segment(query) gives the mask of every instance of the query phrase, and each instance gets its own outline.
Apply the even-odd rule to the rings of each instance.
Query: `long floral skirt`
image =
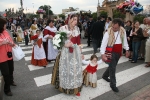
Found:
[[[81,72],[79,71],[79,73],[77,73],[77,75],[75,75],[75,74],[71,73],[72,71],[70,71],[70,69],[69,70],[67,70],[67,72],[63,72],[63,70],[59,68],[62,67],[62,64],[59,63],[62,63],[62,58],[64,55],[62,54],[63,52],[59,53],[58,56],[56,57],[56,60],[53,68],[53,72],[52,72],[52,80],[51,80],[51,83],[52,85],[55,85],[55,88],[58,89],[62,92],[67,94],[77,94],[78,92],[81,92],[81,89],[82,89],[82,83],[83,83],[83,79],[82,79],[82,71]],[[71,77],[71,75],[74,75],[74,78],[73,79],[71,78],[71,79],[67,77]],[[65,86],[68,86],[68,87],[64,88]],[[67,67],[67,63],[66,66],[63,67]],[[65,77],[65,75],[68,75]],[[61,86],[61,84],[64,84]],[[71,70],[73,70],[72,68]],[[77,77],[79,75],[79,77]],[[79,78],[81,76],[81,78]],[[62,79],[60,80],[60,78]],[[70,80],[69,82],[68,80]],[[66,81],[66,83],[64,83]],[[64,86],[63,88],[62,86]],[[71,86],[73,86],[72,88]],[[61,81],[64,80],[64,81]],[[68,55],[66,54],[66,55]],[[63,82],[61,83],[61,82]],[[63,55],[63,56],[62,55]],[[71,59],[70,59],[71,60]],[[82,70],[82,69],[81,69]],[[63,74],[63,75],[62,74]],[[62,75],[62,76],[61,76]],[[63,76],[63,77],[62,77]],[[70,83],[69,83],[70,82]]]

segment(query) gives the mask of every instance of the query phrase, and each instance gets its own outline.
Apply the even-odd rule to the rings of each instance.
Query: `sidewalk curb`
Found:
[[[148,85],[144,87],[137,91],[133,93],[127,97],[121,100],[130,100],[134,99],[134,98],[139,96],[140,94],[144,92],[149,88],[150,88],[150,85]]]

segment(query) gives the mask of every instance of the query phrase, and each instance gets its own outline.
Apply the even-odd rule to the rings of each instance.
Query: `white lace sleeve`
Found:
[[[82,63],[88,65],[90,62],[91,61],[82,60]]]
[[[97,63],[100,64],[103,62],[101,58]]]
[[[45,34],[44,39],[48,39],[46,38],[50,35],[46,35]]]

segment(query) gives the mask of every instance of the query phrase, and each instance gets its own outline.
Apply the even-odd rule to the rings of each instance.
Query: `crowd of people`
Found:
[[[150,67],[150,37],[149,39],[150,33],[150,17],[144,18],[143,23],[139,23],[139,21],[131,22],[132,21],[123,22],[120,18],[114,19],[107,17],[105,21],[105,16],[98,17],[97,21],[93,21],[91,16],[87,19],[82,18],[75,14],[70,14],[67,19],[67,21],[55,21],[51,19],[47,20],[33,18],[32,23],[20,17],[17,19],[7,21],[3,19],[0,19],[0,52],[4,56],[0,58],[0,69],[4,78],[5,84],[4,89],[5,95],[12,96],[10,85],[17,86],[13,80],[14,63],[12,56],[12,47],[14,47],[16,42],[24,42],[25,40],[25,45],[28,45],[28,42],[31,42],[33,46],[32,52],[31,65],[37,66],[46,67],[46,65],[52,61],[55,61],[53,68],[51,84],[56,86],[54,87],[62,92],[68,94],[74,94],[80,97],[80,91],[81,93],[83,82],[87,86],[89,85],[95,88],[97,85],[97,77],[96,73],[98,65],[103,62],[107,63],[109,67],[107,68],[102,77],[105,81],[110,82],[111,89],[115,92],[119,92],[119,90],[116,86],[116,78],[115,74],[118,61],[121,56],[125,54],[129,59],[132,63],[137,63],[138,60],[145,60],[146,64],[145,67]],[[81,38],[82,28],[86,37],[87,34],[87,47],[89,47],[92,41],[93,50],[93,54],[88,62],[86,61],[82,52]],[[61,51],[58,50],[53,47],[52,39],[57,33],[57,31],[64,32],[67,34],[67,39]],[[100,47],[101,58],[99,61],[96,52],[97,54]],[[83,71],[82,67],[82,63],[88,65]],[[108,48],[112,52],[106,52]],[[11,30],[12,34],[8,31]],[[10,28],[10,22],[12,23]],[[13,40],[11,37],[13,34]]]

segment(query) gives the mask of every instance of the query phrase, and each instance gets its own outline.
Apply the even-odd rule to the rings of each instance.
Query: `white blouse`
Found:
[[[129,47],[127,41],[126,32],[124,32],[124,36],[123,43],[120,41],[122,41],[120,37],[120,33],[118,36],[118,38],[117,36],[118,32],[119,31],[115,32],[114,33],[115,37],[116,41],[115,44],[123,44],[123,48],[126,50],[129,50]],[[105,54],[105,52],[108,42],[109,36],[108,32],[106,32],[103,37],[102,44],[101,45],[100,52],[101,54]],[[117,39],[116,38],[117,37]]]

